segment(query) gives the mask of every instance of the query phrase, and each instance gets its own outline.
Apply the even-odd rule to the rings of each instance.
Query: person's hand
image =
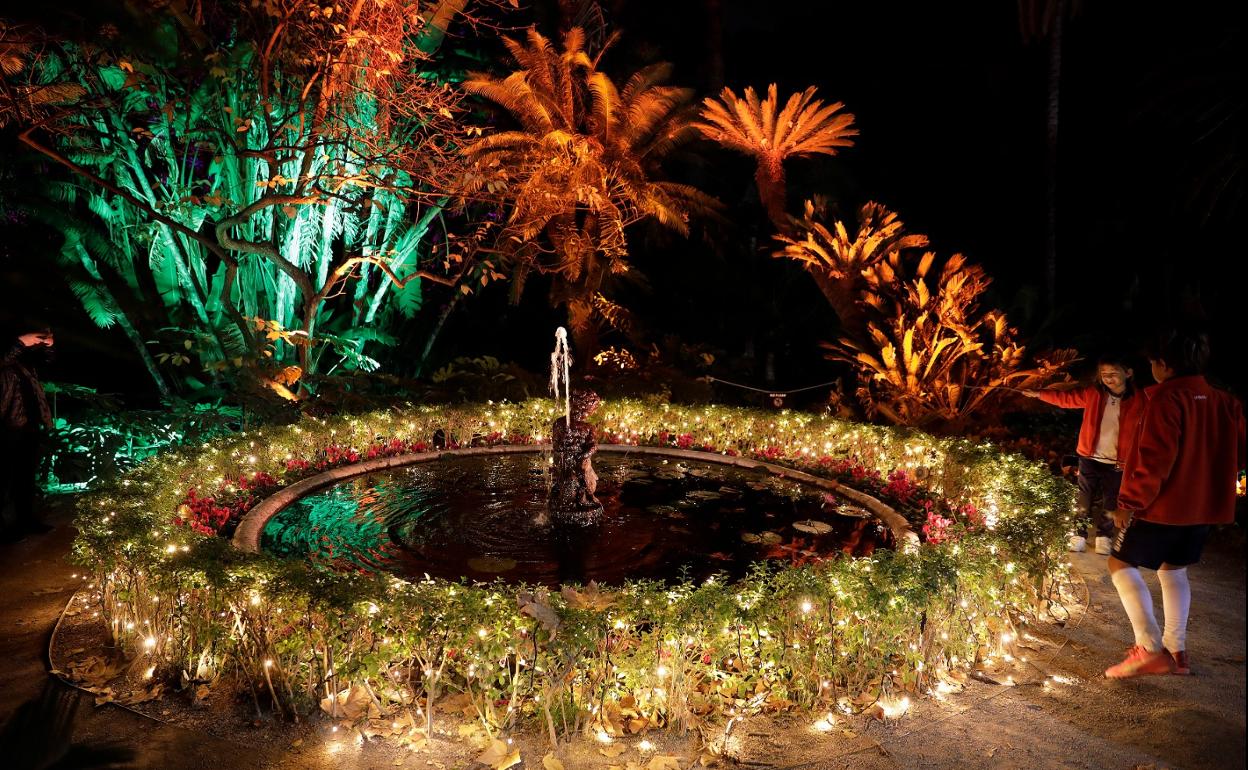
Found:
[[[1131,511],[1120,509],[1115,509],[1108,514],[1112,519],[1116,528],[1120,530],[1125,529],[1130,522],[1133,515]]]

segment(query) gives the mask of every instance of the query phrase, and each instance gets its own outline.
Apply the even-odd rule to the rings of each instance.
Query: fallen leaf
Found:
[[[507,743],[499,739],[495,739],[485,751],[477,758],[477,762],[491,766],[496,770],[504,770],[520,763],[521,760],[519,750],[512,750]]]
[[[534,618],[550,632],[552,641],[556,634],[560,624],[560,620],[557,614],[549,605],[549,595],[545,589],[538,589],[535,593],[521,592],[517,597],[517,602],[521,613],[526,614]]]
[[[452,712],[463,711],[466,709],[473,710],[471,696],[467,693],[456,693],[444,697],[435,704],[438,709],[447,712]]]
[[[613,758],[618,756],[623,753],[627,749],[623,745],[617,744],[611,744],[599,748],[599,753],[609,758]]]
[[[548,753],[543,757],[542,764],[544,770],[565,770],[563,763],[555,757],[553,753]]]
[[[377,709],[367,689],[359,685],[353,685],[349,688],[341,691],[335,695],[322,699],[320,703],[321,708],[325,713],[337,716],[349,721],[353,721],[364,715],[373,715],[369,712]]]
[[[649,763],[646,767],[646,770],[681,770],[681,758],[669,755],[657,755],[651,759]]]
[[[477,758],[477,762],[491,765],[505,757],[509,752],[509,747],[505,742],[499,739],[494,739],[486,750]]]
[[[600,591],[596,582],[591,580],[588,586],[582,591],[577,591],[570,587],[564,586],[561,591],[562,596],[572,609],[587,609],[601,611],[611,606],[616,600],[616,594]]]

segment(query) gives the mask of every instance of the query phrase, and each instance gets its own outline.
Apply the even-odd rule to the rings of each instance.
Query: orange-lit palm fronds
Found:
[[[907,233],[899,215],[876,202],[868,202],[859,209],[857,228],[852,234],[843,221],[825,224],[826,211],[823,200],[807,200],[802,219],[793,218],[788,233],[774,236],[781,246],[772,256],[796,260],[808,271],[837,314],[844,329],[860,327],[861,315],[859,304],[865,283],[864,272],[893,255],[907,249],[925,247],[929,242],[925,235]]]
[[[785,214],[785,175],[783,163],[787,158],[817,155],[835,155],[840,148],[852,146],[852,137],[858,134],[852,114],[842,111],[843,102],[828,104],[817,98],[814,86],[792,96],[780,108],[776,84],[771,84],[764,99],[760,99],[752,88],[746,88],[742,98],[726,87],[718,97],[704,100],[701,115],[702,121],[695,126],[705,137],[756,159],[756,177],[760,198],[774,224],[783,231],[787,225]]]
[[[525,40],[508,40],[507,47],[521,68],[503,77],[477,74],[463,84],[466,90],[502,106],[517,122],[518,128],[487,136],[465,148],[465,154],[478,165],[466,184],[471,192],[485,190],[501,197],[511,211],[500,237],[514,271],[517,291],[522,287],[524,276],[533,271],[554,275],[553,301],[567,306],[574,331],[586,329],[595,307],[593,299],[609,275],[628,272],[626,226],[647,218],[685,235],[691,215],[712,213],[719,204],[695,188],[657,179],[659,161],[674,148],[696,135],[689,122],[688,106],[693,96],[691,90],[662,85],[671,71],[668,64],[656,64],[636,72],[620,87],[596,67],[599,62],[584,50],[584,32],[575,28],[565,35],[561,51],[537,31],[530,29]]]

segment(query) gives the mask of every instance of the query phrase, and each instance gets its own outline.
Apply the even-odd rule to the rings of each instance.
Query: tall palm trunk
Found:
[[[1048,49],[1046,167],[1045,292],[1047,308],[1051,315],[1057,305],[1058,172],[1059,110],[1064,17],[1066,13],[1066,0],[1057,0],[1057,8],[1051,32],[1047,37]]]
[[[725,73],[722,7],[722,0],[703,0],[704,12],[706,19],[706,49],[708,74],[707,81],[710,92],[714,93],[720,90],[724,84]]]
[[[770,220],[779,232],[789,232],[786,210],[786,200],[787,196],[785,174],[782,162],[779,158],[761,157],[758,163],[755,178],[761,202],[765,209]]]

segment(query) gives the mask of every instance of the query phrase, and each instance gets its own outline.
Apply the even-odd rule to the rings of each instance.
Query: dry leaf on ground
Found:
[[[504,740],[495,739],[485,751],[477,758],[477,762],[491,766],[496,770],[504,770],[520,763],[521,759],[518,748],[513,750]]]
[[[542,764],[543,770],[565,770],[563,763],[559,759],[555,757],[553,753],[548,753],[543,757]]]

